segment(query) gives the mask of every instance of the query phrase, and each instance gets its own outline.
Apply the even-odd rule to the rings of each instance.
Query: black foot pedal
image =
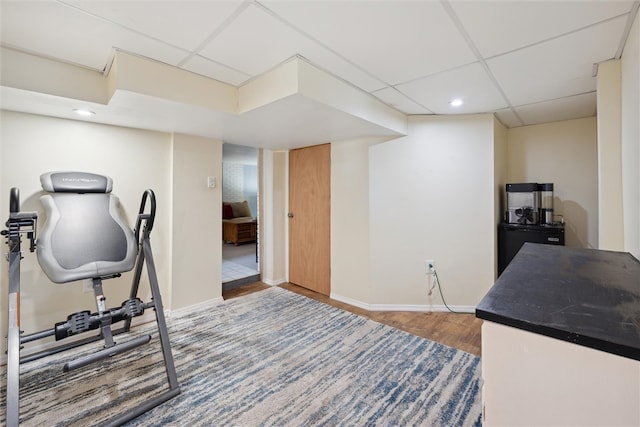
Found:
[[[125,312],[125,316],[130,318],[142,315],[145,309],[144,304],[139,298],[132,298],[123,302],[122,307]]]
[[[56,340],[60,340],[89,330],[90,329],[95,329],[91,327],[91,315],[89,311],[82,311],[69,315],[66,322],[60,322],[55,325],[55,334]]]

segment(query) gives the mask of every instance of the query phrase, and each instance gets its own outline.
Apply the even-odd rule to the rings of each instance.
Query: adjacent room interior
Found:
[[[259,254],[259,232],[258,203],[259,199],[258,160],[259,153],[257,148],[230,144],[223,144],[222,174],[222,267],[222,281],[223,291],[245,284],[260,281]]]

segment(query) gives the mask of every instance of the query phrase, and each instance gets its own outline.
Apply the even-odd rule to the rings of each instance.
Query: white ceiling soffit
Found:
[[[100,103],[108,94],[89,82],[95,77],[68,68],[69,63],[97,73],[108,72],[116,49],[174,67],[177,72],[196,74],[248,94],[254,83],[281,67],[289,58],[298,57],[343,83],[351,106],[349,119],[369,123],[361,130],[374,133],[380,129],[367,129],[372,123],[398,131],[394,125],[378,123],[378,118],[356,114],[351,91],[356,89],[405,114],[449,114],[494,113],[509,128],[534,123],[548,115],[535,112],[556,102],[573,109],[564,114],[572,117],[595,109],[594,96],[581,96],[595,92],[594,64],[620,57],[631,25],[637,17],[640,0],[477,0],[373,1],[183,0],[86,1],[82,0],[0,0],[0,38],[3,49],[2,64],[14,61],[18,55],[4,56],[7,51],[27,53],[44,61],[53,59],[64,65],[43,68],[52,72],[54,81],[68,72],[80,78],[84,100]],[[129,92],[185,104],[179,110],[191,106],[213,111],[212,122],[223,120],[226,129],[234,127],[234,119],[215,116],[229,110],[213,108],[198,98],[196,104],[164,96],[171,88],[143,90],[137,87]],[[64,99],[69,98],[69,85],[52,89],[45,76],[33,67],[25,67],[23,73],[40,75],[43,80],[28,87],[4,85],[8,88],[38,91]],[[331,94],[332,103],[318,94],[307,96],[305,88],[280,97],[293,96],[294,103],[303,96],[322,107],[346,113],[339,95]],[[447,104],[455,97],[464,98],[464,106],[454,110]],[[189,128],[189,117],[179,117],[182,129]],[[335,132],[311,127],[328,135]],[[363,107],[371,113],[368,99]],[[43,106],[34,105],[32,113]],[[119,119],[131,123],[130,117]],[[199,79],[184,77],[193,82]]]
[[[236,144],[275,149],[286,149],[365,136],[399,136],[406,133],[406,117],[373,97],[350,86],[296,57],[238,89],[232,86],[167,65],[123,52],[116,52],[113,64],[106,78],[97,72],[20,53],[8,51],[6,57],[11,57],[10,65],[3,61],[2,76],[2,109],[74,119],[73,108],[88,108],[96,113],[88,121],[168,132],[191,134],[219,139]],[[33,65],[34,60],[39,64],[34,76],[21,73],[25,65]],[[86,84],[74,84],[80,79],[87,80]],[[64,73],[54,72],[60,67],[64,69]],[[61,93],[59,87],[68,88]]]

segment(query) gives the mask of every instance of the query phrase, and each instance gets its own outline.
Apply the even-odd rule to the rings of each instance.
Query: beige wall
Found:
[[[600,64],[598,71],[598,131],[599,201],[600,220],[599,222],[600,248],[630,252],[637,258],[640,258],[640,120],[640,38],[640,24],[636,17],[625,46],[621,60],[613,60]]]
[[[566,223],[565,234],[565,242],[567,246],[593,248],[598,248],[598,203],[596,118],[594,117],[509,129],[508,134],[508,182],[523,182],[554,183],[554,213],[563,215]]]
[[[288,153],[283,151],[275,151],[264,149],[262,153],[262,182],[260,198],[262,206],[260,224],[261,229],[260,234],[261,240],[260,245],[262,257],[260,261],[262,277],[263,282],[272,285],[277,285],[287,281],[287,241],[288,177],[287,173],[288,163]]]
[[[176,135],[1,111],[1,165],[0,212],[8,215],[9,188],[14,186],[20,188],[22,211],[41,211],[38,199],[41,190],[39,180],[40,174],[51,170],[78,170],[106,174],[114,179],[114,192],[120,199],[130,225],[134,226],[142,194],[148,188],[154,189],[157,200],[157,214],[151,241],[159,282],[166,310],[173,311],[221,297],[221,187],[207,188],[207,176],[213,176],[221,184],[222,142],[183,135]],[[81,283],[52,284],[40,269],[35,254],[27,253],[21,267],[21,317],[23,329],[30,333],[49,328],[72,312],[95,309],[92,293],[83,293]],[[110,279],[104,284],[109,306],[117,306],[128,297],[133,272],[128,272],[118,279]],[[1,265],[0,286],[2,309],[6,314],[6,297],[8,285],[7,266],[5,261]],[[145,273],[140,295],[145,299],[150,298]],[[0,331],[6,331],[6,315],[0,318]]]
[[[375,308],[383,309],[387,304],[413,306],[423,309],[432,303],[437,306],[442,304],[437,292],[431,302],[427,296],[427,277],[423,261],[433,258],[447,303],[462,309],[472,310],[494,282],[495,257],[494,244],[496,229],[494,198],[495,193],[494,172],[494,119],[492,115],[455,116],[410,116],[408,136],[370,147],[370,255],[372,290],[372,302]]]
[[[508,139],[508,135],[507,128],[494,118],[494,162],[493,166],[494,172],[494,215],[495,225],[504,221],[504,212],[506,204],[506,197],[505,186],[508,181],[508,159],[507,155]],[[497,259],[498,248],[497,229],[494,238],[494,250],[496,263],[495,268],[495,273],[496,279],[498,274]]]
[[[20,189],[22,211],[42,211],[38,199],[41,190],[39,176],[46,171],[71,170],[90,171],[111,176],[114,182],[113,193],[119,196],[130,225],[134,225],[142,194],[145,189],[152,188],[157,196],[157,215],[152,237],[152,246],[162,295],[169,294],[171,255],[171,174],[166,171],[171,171],[171,138],[167,134],[3,111],[0,112],[2,157],[0,161],[0,174],[3,185],[0,189],[0,212],[3,224],[8,214],[9,189],[14,186]],[[95,310],[95,303],[91,293],[83,293],[80,283],[52,284],[39,267],[35,255],[27,251],[21,267],[21,327],[29,333],[53,327],[54,323],[65,320],[68,314],[86,309]],[[118,279],[108,280],[105,284],[108,306],[117,306],[128,297],[132,273],[128,272]],[[6,313],[6,298],[8,286],[7,263],[1,261],[0,284],[2,313]],[[0,331],[6,331],[6,315],[0,317]],[[145,298],[151,293],[141,286]],[[7,344],[3,339],[0,348]]]
[[[621,251],[624,247],[622,197],[621,115],[621,69],[619,60],[612,60],[600,64],[598,69],[597,86],[597,109],[598,187],[599,200],[598,221],[599,249]]]
[[[621,123],[622,157],[623,214],[624,228],[624,250],[632,253],[636,258],[640,259],[640,119],[640,19],[637,14],[622,55],[621,73],[622,111]]]
[[[177,134],[173,136],[172,175],[172,240],[171,281],[170,308],[177,309],[187,307],[222,297],[221,277],[222,241],[221,222],[222,184],[222,141]],[[217,184],[215,188],[207,188],[207,176],[214,176]]]
[[[362,138],[345,141],[333,142],[331,146],[331,298],[362,306],[371,303],[370,250],[369,230],[370,226],[369,203],[369,150],[371,146],[387,140],[379,138]]]
[[[484,426],[638,426],[640,422],[640,362],[632,359],[578,345],[565,341],[491,322],[484,322],[482,328],[482,359]]]

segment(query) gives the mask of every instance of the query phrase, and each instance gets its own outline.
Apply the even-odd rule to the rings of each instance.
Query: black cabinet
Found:
[[[564,225],[523,225],[502,223],[498,227],[498,275],[500,275],[518,252],[525,242],[559,245],[565,245]]]

